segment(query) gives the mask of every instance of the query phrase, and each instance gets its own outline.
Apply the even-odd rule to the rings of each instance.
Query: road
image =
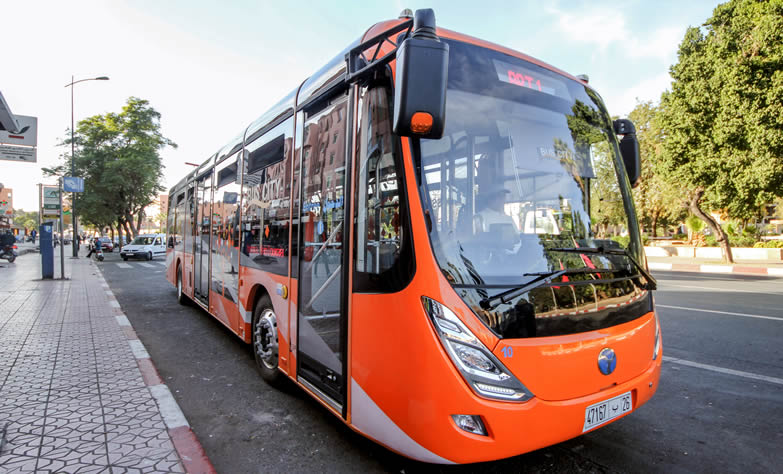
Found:
[[[268,387],[256,373],[251,350],[203,310],[177,305],[173,286],[166,282],[162,259],[151,262],[121,262],[118,255],[107,253],[102,267],[104,275],[217,470],[226,473],[255,472],[420,472],[631,472],[773,472],[778,470],[783,440],[783,280],[765,277],[656,272],[660,287],[655,296],[663,332],[664,362],[660,386],[655,397],[638,411],[599,430],[549,448],[497,462],[455,467],[423,465],[401,457],[351,431],[302,391],[291,385],[281,390]],[[532,435],[520,426],[520,436]]]

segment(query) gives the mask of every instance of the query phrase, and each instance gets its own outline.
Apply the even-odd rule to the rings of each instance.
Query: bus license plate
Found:
[[[592,405],[586,408],[583,432],[587,431],[597,426],[607,422],[615,418],[632,410],[632,396],[630,391],[621,395]]]

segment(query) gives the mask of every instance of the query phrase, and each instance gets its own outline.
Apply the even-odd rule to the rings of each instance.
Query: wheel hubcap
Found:
[[[257,321],[254,330],[254,345],[256,353],[260,359],[267,368],[273,369],[277,368],[278,348],[276,317],[272,310],[266,308]]]

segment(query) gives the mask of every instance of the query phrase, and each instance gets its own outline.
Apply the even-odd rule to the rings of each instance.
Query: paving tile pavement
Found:
[[[0,472],[186,472],[156,400],[145,381],[124,329],[118,322],[117,306],[94,262],[84,258],[74,260],[66,257],[66,280],[40,281],[40,255],[29,254],[0,269]],[[55,260],[55,275],[59,277],[59,261]]]

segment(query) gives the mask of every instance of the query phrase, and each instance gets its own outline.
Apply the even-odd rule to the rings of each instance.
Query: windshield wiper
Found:
[[[552,280],[564,275],[591,273],[610,272],[606,269],[576,268],[578,269],[566,269],[549,272],[526,273],[522,276],[536,276],[538,277],[524,284],[492,296],[483,299],[479,301],[479,305],[488,311],[492,306],[492,302],[499,299],[502,303],[506,304],[519,295],[530,291],[540,286],[551,283]]]
[[[647,270],[625,249],[616,249],[601,246],[597,247],[560,248],[553,248],[547,249],[548,251],[578,253],[587,254],[610,255],[626,256],[637,269],[647,282],[642,288],[646,290],[653,290],[657,289],[657,282]]]

